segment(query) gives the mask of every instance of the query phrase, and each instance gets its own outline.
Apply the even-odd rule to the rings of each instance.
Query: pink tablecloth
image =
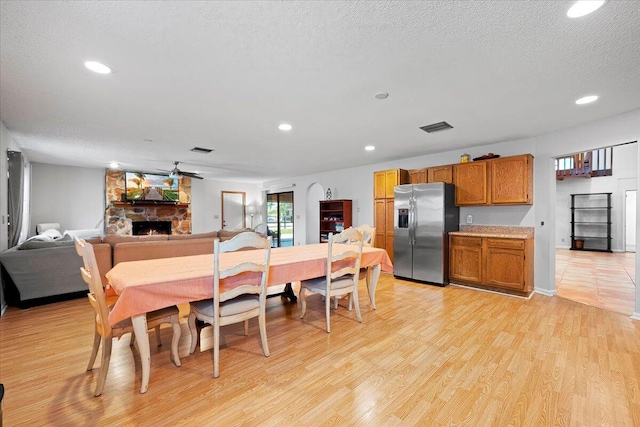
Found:
[[[107,280],[119,297],[109,316],[109,321],[112,325],[127,318],[176,304],[209,298],[213,297],[213,254],[119,263],[105,275]],[[319,277],[326,274],[327,244],[310,245],[276,248],[272,248],[268,284],[276,285]],[[380,264],[383,271],[392,272],[393,266],[386,251],[382,249],[365,247],[363,251],[361,266],[366,267]],[[220,260],[223,268],[247,261],[263,262],[263,251],[242,251],[222,254]],[[233,287],[235,283],[229,282],[222,285],[226,287]],[[340,252],[340,245],[334,245],[334,251]]]

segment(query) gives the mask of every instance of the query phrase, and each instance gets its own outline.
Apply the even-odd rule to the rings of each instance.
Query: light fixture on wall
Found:
[[[253,229],[253,223],[254,215],[258,213],[258,210],[255,202],[248,203],[245,207],[246,214],[250,214],[251,220],[250,224],[251,224],[250,228]]]

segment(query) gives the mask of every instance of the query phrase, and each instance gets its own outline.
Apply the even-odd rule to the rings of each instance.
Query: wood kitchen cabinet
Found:
[[[438,182],[443,182],[447,183],[454,184],[453,175],[453,165],[445,165],[441,166],[431,167],[427,169],[427,183]]]
[[[482,283],[482,241],[481,237],[451,236],[450,243],[450,280],[456,280],[473,283]]]
[[[490,165],[489,161],[477,161],[475,162],[455,164],[453,167],[454,180],[456,188],[455,203],[458,206],[473,205],[488,205],[490,200],[489,195],[490,178],[489,169]]]
[[[490,199],[490,203],[494,205],[517,204],[533,204],[533,156],[529,154],[500,158],[490,160],[491,190]]]
[[[461,206],[484,205],[512,205],[533,204],[533,156],[529,154],[463,163],[454,165],[454,180],[456,187],[456,205]]]
[[[486,289],[523,296],[529,296],[533,290],[533,238],[508,238],[450,235],[450,280],[453,282]]]
[[[401,169],[391,169],[393,170],[379,171],[374,173],[374,222],[376,229],[376,235],[375,246],[386,250],[391,260],[393,261],[393,243],[394,221],[394,185],[407,184],[411,182],[409,171]]]
[[[421,169],[417,169],[409,170],[410,179],[410,183],[413,184],[426,183],[428,182],[427,173],[428,169],[427,168],[423,168]]]

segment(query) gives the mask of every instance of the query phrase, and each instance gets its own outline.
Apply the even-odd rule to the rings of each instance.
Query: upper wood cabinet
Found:
[[[374,199],[387,198],[394,198],[394,189],[395,185],[405,184],[410,183],[410,178],[408,170],[398,169],[374,172]]]
[[[454,183],[453,176],[453,165],[444,165],[442,166],[431,167],[427,169],[427,182],[431,183],[434,182],[443,182],[452,184]]]
[[[415,169],[409,170],[410,179],[410,183],[413,184],[426,183],[428,182],[427,177],[427,171],[426,167],[421,169]]]
[[[456,187],[456,205],[460,206],[475,205],[510,205],[533,204],[533,156],[529,154],[458,164],[454,165],[454,180]]]
[[[529,154],[514,156],[494,159],[490,161],[491,165],[490,171],[491,175],[491,204],[533,204],[533,157]]]
[[[455,194],[456,205],[460,206],[469,205],[485,205],[489,204],[489,190],[490,180],[489,169],[490,163],[487,161],[478,161],[474,162],[455,164],[453,167],[453,172],[456,189]]]

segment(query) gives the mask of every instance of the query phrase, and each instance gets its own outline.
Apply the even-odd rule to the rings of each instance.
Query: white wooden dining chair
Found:
[[[326,324],[326,331],[330,333],[330,298],[349,294],[349,311],[352,303],[355,307],[356,315],[358,322],[362,322],[358,299],[358,283],[363,244],[363,237],[362,233],[351,227],[339,234],[329,234],[328,243],[328,252],[326,272],[326,276],[302,281],[300,287],[300,296],[302,312],[300,317],[304,318],[306,311],[306,291],[323,295],[325,302]],[[334,253],[334,244],[351,244],[352,247],[346,248],[338,253]]]
[[[269,357],[269,351],[266,332],[266,301],[270,259],[271,237],[265,238],[254,232],[245,232],[239,234],[227,241],[221,242],[217,237],[214,241],[214,271],[213,298],[190,303],[189,325],[191,336],[191,342],[190,353],[194,353],[197,342],[197,336],[196,319],[212,325],[214,338],[213,350],[214,356],[214,378],[219,377],[220,326],[244,322],[244,334],[248,336],[249,320],[257,316],[264,356]],[[264,254],[262,263],[246,262],[224,268],[220,264],[220,255],[224,253],[233,252],[247,249],[262,249]],[[251,272],[260,274],[259,278],[254,277],[228,291],[220,292],[220,281]]]
[[[366,224],[354,227],[354,228],[362,233],[363,237],[363,247],[373,247],[375,242],[375,232],[376,228]],[[369,293],[371,292],[370,288],[370,284],[371,276],[370,272],[371,267],[360,267],[359,280],[366,280],[367,289]],[[334,300],[334,308],[337,309],[339,297],[335,297]],[[349,310],[353,309],[352,308],[352,300],[349,300]]]
[[[76,238],[76,249],[83,259],[84,266],[80,268],[82,277],[89,287],[88,298],[95,312],[95,328],[93,348],[87,371],[92,370],[100,344],[102,344],[102,359],[100,371],[94,395],[98,396],[102,393],[108,371],[112,347],[113,338],[119,338],[128,333],[133,333],[131,319],[126,319],[112,326],[108,320],[110,307],[107,303],[95,256],[92,245]],[[181,333],[178,308],[173,306],[147,313],[147,325],[149,329],[157,328],[157,338],[159,334],[159,326],[163,323],[171,323],[173,328],[173,336],[170,357],[177,366],[181,366],[178,354],[178,345]],[[158,340],[158,345],[162,344]]]

